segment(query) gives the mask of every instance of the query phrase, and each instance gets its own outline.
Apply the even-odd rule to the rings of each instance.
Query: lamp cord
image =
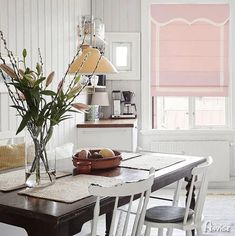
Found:
[[[93,35],[92,28],[92,0],[90,0],[90,45],[92,48],[92,36]]]

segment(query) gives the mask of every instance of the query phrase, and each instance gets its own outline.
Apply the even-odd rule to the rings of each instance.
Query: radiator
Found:
[[[210,168],[209,179],[211,181],[229,181],[230,177],[230,143],[227,141],[155,141],[151,143],[151,151],[161,152],[166,153],[171,153],[188,155],[201,156],[207,157],[208,156],[212,156],[214,161],[211,170]]]

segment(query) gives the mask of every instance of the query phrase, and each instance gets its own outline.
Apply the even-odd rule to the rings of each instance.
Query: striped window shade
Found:
[[[229,63],[228,59],[229,55],[228,51],[229,41],[229,4],[153,4],[150,12],[151,16],[151,90],[152,96],[228,96],[229,74]]]

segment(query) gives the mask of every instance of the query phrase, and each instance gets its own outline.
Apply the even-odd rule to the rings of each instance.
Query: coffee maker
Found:
[[[113,109],[113,113],[111,116],[111,118],[116,119],[129,119],[136,118],[136,107],[135,103],[132,103],[132,99],[134,95],[134,93],[130,91],[126,91],[114,90],[113,92],[112,90]],[[123,101],[122,99],[123,97]]]
[[[137,104],[133,103],[132,102],[134,95],[134,93],[130,91],[124,91],[122,92],[124,100],[123,115],[124,115],[129,118],[135,118],[136,116],[136,105]]]
[[[119,90],[113,90],[112,93],[113,110],[113,113],[111,117],[112,118],[113,118],[117,117],[121,115],[121,91]]]

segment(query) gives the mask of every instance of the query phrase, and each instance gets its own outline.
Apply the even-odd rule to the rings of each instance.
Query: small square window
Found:
[[[122,43],[117,42],[113,43],[113,62],[116,68],[120,71],[130,71],[131,69],[131,57],[130,59],[131,51],[131,43]]]

